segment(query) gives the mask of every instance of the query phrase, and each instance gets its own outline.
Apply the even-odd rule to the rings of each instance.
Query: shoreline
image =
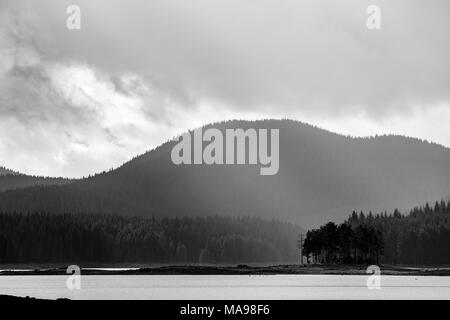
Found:
[[[255,266],[241,264],[236,266],[229,265],[225,266],[203,265],[172,265],[136,268],[132,267],[110,268],[112,267],[98,268],[92,267],[85,268],[81,267],[81,273],[84,275],[275,275],[279,274],[294,275],[367,275],[367,265],[306,265],[304,266],[291,264],[281,265]],[[430,266],[408,266],[380,265],[381,275],[430,276],[450,276],[450,267]],[[67,275],[66,267],[50,267],[48,268],[38,268],[26,270],[22,268],[15,270],[11,268],[0,271],[0,276],[48,275]]]

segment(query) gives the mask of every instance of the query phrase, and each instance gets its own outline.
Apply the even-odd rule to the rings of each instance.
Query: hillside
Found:
[[[0,210],[34,211],[43,210],[53,213],[70,212],[98,212],[131,215],[178,216],[232,215],[257,216],[263,218],[275,218],[300,224],[304,227],[315,226],[330,220],[343,221],[352,210],[381,211],[396,208],[405,210],[419,204],[450,196],[450,150],[444,147],[415,139],[396,136],[385,136],[370,138],[352,138],[339,135],[298,122],[287,120],[267,120],[258,122],[237,121],[215,124],[216,128],[278,128],[280,132],[280,167],[277,176],[260,176],[258,165],[173,165],[170,155],[174,142],[169,142],[128,162],[116,170],[61,186],[32,187],[21,190],[7,191],[0,194]]]
[[[63,178],[44,177],[27,175],[8,169],[4,167],[0,167],[0,192],[3,192],[7,190],[12,190],[35,186],[61,185],[66,184],[74,180]]]
[[[20,189],[33,186],[42,186],[59,185],[63,185],[71,182],[74,180],[63,178],[43,177],[26,175],[20,174],[7,174],[5,175],[0,175],[0,192],[3,192],[7,190],[11,190]]]

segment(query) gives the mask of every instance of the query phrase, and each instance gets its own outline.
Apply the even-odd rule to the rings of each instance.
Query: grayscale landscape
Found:
[[[445,0],[345,1],[148,0],[69,1],[47,0],[0,0],[0,300],[26,296],[39,299],[280,299],[450,299],[450,41],[450,2]]]

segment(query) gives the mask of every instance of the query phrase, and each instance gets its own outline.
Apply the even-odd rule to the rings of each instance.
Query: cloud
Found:
[[[339,1],[264,1],[238,0],[224,1],[206,0],[182,1],[176,0],[143,2],[134,0],[95,2],[83,0],[78,2],[83,14],[82,30],[73,33],[64,28],[65,1],[45,0],[32,6],[39,22],[35,22],[40,34],[46,34],[52,50],[46,54],[59,58],[69,56],[109,71],[116,71],[124,66],[148,79],[156,81],[159,88],[169,92],[187,107],[195,107],[202,99],[214,100],[240,111],[246,110],[297,109],[311,113],[331,112],[335,114],[363,109],[376,117],[394,111],[401,112],[417,103],[432,104],[449,100],[449,42],[445,41],[450,25],[448,18],[449,6],[448,1],[432,0],[425,5],[420,1],[378,1],[382,11],[382,30],[372,31],[366,29],[366,8],[372,2],[355,0]]]
[[[349,0],[345,1],[243,0],[218,1],[214,0],[155,0],[151,1],[121,0],[77,1],[82,13],[82,30],[71,31],[66,28],[66,8],[73,2],[66,0],[18,1],[4,0],[0,4],[0,164],[34,174],[81,176],[113,167],[185,130],[213,121],[236,118],[290,117],[312,122],[337,131],[357,135],[393,132],[428,138],[450,146],[448,127],[442,120],[450,108],[450,45],[448,41],[450,3],[446,0],[416,1],[376,1],[382,11],[382,29],[370,32],[366,27],[366,9],[373,1]]]
[[[7,166],[17,168],[26,173],[45,175],[82,176],[117,166],[130,159],[131,155],[137,155],[164,141],[171,132],[171,113],[178,108],[163,91],[156,91],[140,76],[131,72],[111,74],[77,60],[51,60],[32,43],[33,33],[29,34],[24,33],[11,17],[5,14],[2,18],[9,19],[7,26],[2,26],[0,42],[1,79],[0,86],[0,152],[2,163]]]

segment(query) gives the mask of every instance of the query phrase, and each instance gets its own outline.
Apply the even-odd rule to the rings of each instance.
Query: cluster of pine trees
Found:
[[[354,211],[347,221],[347,224],[354,228],[360,226],[365,226],[376,230],[381,233],[384,245],[383,255],[380,260],[385,263],[402,264],[421,264],[425,265],[438,264],[450,264],[450,202],[441,201],[431,205],[427,204],[422,207],[417,207],[410,211],[407,215],[403,215],[397,210],[389,214],[385,212],[375,215],[371,213],[366,215],[362,212],[358,214]]]
[[[308,231],[305,239],[302,245],[303,249],[302,254],[306,257],[308,262],[329,263],[379,263],[429,265],[450,264],[450,202],[440,201],[431,206],[427,202],[425,206],[415,208],[403,216],[397,209],[390,213],[385,212],[374,215],[371,211],[367,214],[353,212],[346,222],[340,225],[330,222],[320,228]]]
[[[130,263],[186,262],[195,263],[278,262],[291,262],[298,259],[298,250],[294,242],[300,230],[296,225],[274,221],[266,221],[258,218],[213,216],[200,218],[201,217],[164,218],[163,219],[96,214],[71,214],[53,215],[45,213],[24,214],[0,212],[0,263],[85,263],[92,262],[115,263],[123,262]]]
[[[338,226],[334,222],[330,222],[318,229],[314,229],[307,232],[303,245],[302,253],[307,259],[308,263],[312,262],[325,263],[378,263],[383,247],[382,237],[381,233],[374,228],[363,224],[355,227],[345,223]]]

